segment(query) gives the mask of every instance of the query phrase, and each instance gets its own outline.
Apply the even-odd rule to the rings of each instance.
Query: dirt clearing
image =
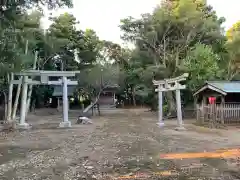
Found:
[[[43,116],[43,110],[35,115],[29,115],[29,122],[34,126],[31,130],[19,132],[14,132],[6,134],[2,133],[0,139],[0,180],[14,180],[50,180],[115,179],[202,179],[206,178],[217,179],[239,179],[240,175],[236,172],[240,172],[237,157],[225,159],[221,158],[202,158],[180,159],[160,159],[160,154],[173,153],[180,153],[212,151],[223,149],[239,148],[240,142],[240,132],[238,129],[230,130],[211,130],[194,126],[191,121],[185,121],[186,131],[175,131],[176,121],[169,120],[164,128],[160,128],[156,126],[157,118],[150,112],[145,112],[144,109],[126,110],[112,109],[112,110],[102,110],[102,116],[93,118],[94,124],[90,125],[79,125],[75,124],[78,112],[74,111],[69,114],[72,121],[73,127],[66,129],[59,129],[58,126],[61,119],[61,115],[52,113],[47,116]],[[171,170],[172,176],[167,176],[170,172]]]

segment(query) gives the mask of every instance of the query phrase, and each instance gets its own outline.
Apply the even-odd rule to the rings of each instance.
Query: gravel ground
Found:
[[[34,126],[31,130],[18,132],[2,133],[0,137],[0,180],[67,180],[115,179],[145,179],[138,177],[119,177],[125,175],[129,176],[144,173],[146,179],[189,179],[198,180],[206,178],[219,179],[240,179],[238,172],[240,172],[237,159],[210,159],[206,158],[202,159],[172,160],[161,160],[159,155],[163,153],[190,152],[199,152],[215,150],[222,148],[238,148],[240,144],[240,131],[237,129],[231,130],[210,130],[192,125],[190,120],[185,122],[186,131],[175,131],[176,123],[173,119],[167,122],[165,128],[158,128],[156,125],[157,118],[149,112],[145,112],[144,109],[136,110],[123,110],[115,109],[111,110],[102,110],[102,116],[93,118],[94,124],[88,125],[79,125],[75,124],[78,112],[70,112],[70,118],[73,124],[73,128],[63,129],[57,128],[61,118],[60,114],[50,112],[50,110],[42,110],[34,115],[29,115],[28,122]],[[155,173],[172,170],[178,172],[178,176],[163,177]]]

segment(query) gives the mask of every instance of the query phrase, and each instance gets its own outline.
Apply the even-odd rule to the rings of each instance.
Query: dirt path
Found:
[[[228,160],[201,158],[203,159],[171,160],[164,160],[159,158],[161,154],[165,153],[188,152],[200,152],[220,149],[221,148],[238,148],[240,144],[240,134],[238,130],[232,131],[215,131],[201,130],[190,124],[186,124],[187,131],[181,132],[174,131],[175,121],[169,121],[165,128],[161,129],[156,126],[156,117],[153,117],[150,113],[143,110],[114,110],[103,112],[103,116],[94,118],[94,125],[75,125],[74,123],[77,116],[76,112],[70,113],[71,118],[74,125],[72,129],[59,129],[57,127],[61,119],[58,115],[44,116],[31,116],[29,122],[33,124],[33,129],[27,131],[4,134],[0,137],[0,179],[13,180],[28,180],[26,179],[50,180],[111,179],[118,177],[125,180],[127,176],[121,177],[119,176],[128,175],[128,179],[135,179],[131,175],[141,172],[150,175],[144,179],[156,179],[156,173],[165,171],[174,170],[181,174],[174,179],[203,179],[203,177],[212,177],[223,179],[233,179],[238,175],[232,171],[238,171],[237,166],[232,164],[237,162],[236,158]],[[164,178],[158,174],[159,180]]]

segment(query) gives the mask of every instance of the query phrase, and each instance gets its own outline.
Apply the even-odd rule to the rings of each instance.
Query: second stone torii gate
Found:
[[[22,81],[20,80],[14,80],[14,79],[10,82],[13,84],[22,84],[21,106],[20,115],[20,121],[18,125],[20,128],[24,128],[25,129],[29,128],[29,124],[25,122],[26,116],[26,110],[28,86],[29,84],[36,85],[45,85],[43,84],[50,85],[62,85],[63,91],[63,122],[61,122],[59,126],[62,127],[71,127],[71,123],[68,119],[68,91],[67,86],[70,85],[76,85],[79,83],[76,81],[72,81],[67,79],[67,77],[73,77],[77,74],[81,72],[79,71],[48,71],[28,70],[30,71],[19,72],[21,73],[16,73],[13,75],[19,76],[23,76]],[[57,81],[51,81],[50,82],[49,77],[61,77],[61,79]],[[29,76],[40,76],[40,80],[33,80],[28,77]]]
[[[158,114],[159,122],[157,123],[160,127],[164,126],[163,117],[163,92],[172,91],[176,91],[176,97],[177,111],[177,115],[178,125],[177,129],[184,129],[183,124],[182,118],[181,99],[180,91],[181,89],[185,89],[186,87],[185,85],[181,85],[180,82],[186,80],[189,74],[187,73],[186,73],[181,76],[174,78],[170,79],[166,79],[158,81],[153,80],[153,84],[159,87],[154,91],[158,92],[158,101],[159,107]]]

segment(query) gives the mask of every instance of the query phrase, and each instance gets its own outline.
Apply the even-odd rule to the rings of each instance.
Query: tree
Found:
[[[59,66],[60,64],[59,70],[63,70],[70,69],[66,66],[71,63],[68,61],[73,60],[73,52],[70,51],[73,50],[72,43],[75,36],[76,29],[75,25],[77,24],[76,18],[71,14],[65,13],[63,14],[62,14],[58,17],[53,18],[53,22],[48,30],[48,32],[47,36],[51,37],[50,39],[51,41],[53,52],[52,58],[50,62],[54,63],[58,61]]]
[[[19,62],[19,60],[22,57],[18,54],[22,55],[23,54],[18,51],[18,48],[22,49],[26,49],[21,47],[21,44],[17,43],[19,42],[19,34],[21,38],[21,32],[19,33],[19,29],[21,29],[26,26],[35,26],[36,24],[35,25],[36,20],[39,21],[39,15],[37,12],[36,14],[32,13],[31,17],[27,15],[26,10],[30,7],[42,5],[47,5],[50,9],[52,8],[59,7],[64,5],[71,6],[72,4],[71,0],[62,0],[58,1],[54,0],[55,1],[49,0],[40,0],[28,1],[22,0],[24,1],[2,1],[0,5],[0,13],[1,17],[0,26],[0,32],[1,40],[4,42],[1,42],[1,61],[3,62],[7,59],[15,60],[15,62]],[[7,66],[4,66],[4,70],[5,68]],[[35,19],[33,18],[35,15]],[[3,72],[2,69],[1,72]]]
[[[214,53],[218,53],[217,51],[223,47],[224,36],[222,34],[221,24],[223,20],[218,18],[210,6],[207,5],[205,1],[183,0],[177,0],[173,1],[167,0],[162,2],[161,6],[157,7],[152,14],[143,14],[141,19],[137,19],[129,18],[122,20],[120,28],[124,31],[123,39],[129,41],[134,42],[139,50],[139,53],[145,54],[148,57],[143,66],[148,67],[153,67],[150,69],[161,69],[161,73],[152,73],[155,78],[159,79],[175,77],[185,72],[184,63],[183,59],[187,56],[187,52],[198,43],[212,46]],[[169,111],[171,112],[175,111],[175,101],[172,92],[167,93],[169,107]]]
[[[1,55],[0,60],[1,67],[0,71],[1,81],[4,84],[1,84],[1,92],[6,92],[6,86],[10,79],[9,73],[21,70],[20,69],[28,67],[31,63],[30,59],[33,59],[33,54],[28,54],[29,50],[28,49],[31,45],[30,39],[35,40],[42,33],[39,31],[40,17],[41,17],[39,13],[35,11],[35,14],[28,15],[26,10],[30,7],[41,5],[49,5],[49,8],[65,5],[71,5],[71,0],[55,1],[42,1],[36,0],[34,1],[2,1],[0,4],[0,13],[1,17],[0,26],[0,36],[1,40],[0,47],[0,51]],[[9,95],[9,99],[11,99],[11,92]],[[36,49],[35,45],[31,46]],[[11,108],[11,101],[9,103]],[[35,44],[36,40],[32,43]],[[18,30],[21,29],[21,31]]]
[[[218,65],[218,64],[220,57],[216,54],[214,53],[212,48],[210,46],[201,44],[196,44],[194,48],[188,52],[188,53],[184,61],[185,66],[190,75],[187,84],[188,87],[193,93],[205,83],[206,81],[219,79],[223,76],[223,72]]]
[[[22,0],[24,1],[2,1],[0,5],[0,13],[1,17],[0,26],[1,46],[0,49],[1,53],[1,57],[0,61],[3,62],[1,72],[7,71],[9,67],[12,71],[13,67],[6,64],[6,59],[14,60],[14,62],[10,61],[9,63],[13,65],[15,69],[17,66],[13,64],[16,63],[21,62],[22,57],[21,56],[26,53],[21,52],[24,46],[22,46],[21,40],[19,45],[19,40],[22,36],[22,32],[19,32],[19,30],[26,26],[35,26],[36,19],[38,22],[40,17],[38,13],[31,13],[31,17],[27,15],[26,10],[30,7],[36,6],[41,7],[38,5],[48,5],[49,9],[59,7],[64,5],[71,6],[73,1],[69,0],[62,0],[58,1],[54,0],[55,1],[49,0],[40,0],[28,1]],[[35,19],[33,18],[35,15]]]
[[[64,68],[64,70],[70,70],[86,68],[91,65],[96,61],[99,56],[99,52],[101,47],[101,43],[98,37],[94,31],[90,29],[85,30],[87,31],[77,30],[76,27],[77,23],[76,19],[72,14],[65,13],[57,17],[53,18],[53,22],[49,29],[47,35],[52,43],[51,48],[52,46],[52,56],[44,58],[44,62],[48,61],[53,63],[57,62],[63,67],[58,69]],[[81,60],[80,64],[74,61],[74,51],[76,48],[78,51],[78,56]]]
[[[100,65],[102,64],[97,64],[91,68],[86,69],[82,70],[80,74],[79,85],[79,90],[78,95],[87,96],[88,96],[91,102],[89,106],[84,109],[83,113],[85,113],[89,111],[93,106],[97,104],[99,108],[99,106],[98,101],[103,90],[109,87],[112,87],[118,85],[119,77],[119,70],[117,66],[112,64],[108,64]],[[100,115],[100,110],[98,107],[98,109]]]
[[[102,64],[97,64],[91,68],[85,69],[80,73],[79,85],[83,92],[88,93],[89,96],[95,98],[106,88],[110,86],[117,85],[119,81],[119,70],[117,66],[112,64],[108,64],[100,65]]]
[[[79,67],[81,69],[90,68],[93,64],[97,63],[97,61],[100,57],[101,56],[100,54],[102,47],[102,43],[94,30],[90,29],[86,29],[83,33],[83,38],[78,34],[75,44],[75,49],[76,47],[79,51],[78,55],[81,60],[81,64],[80,62]]]
[[[234,36],[238,35],[238,34],[240,31],[240,21],[236,22],[236,23],[232,25],[232,27],[228,29],[226,33],[226,38],[227,36],[228,41],[232,41],[234,38]]]
[[[229,61],[226,61],[227,72],[226,73],[227,75],[226,79],[230,80],[235,79],[239,79],[240,65],[240,21],[238,21],[228,30],[226,34],[227,38],[226,47],[228,54],[229,55],[225,58]]]

